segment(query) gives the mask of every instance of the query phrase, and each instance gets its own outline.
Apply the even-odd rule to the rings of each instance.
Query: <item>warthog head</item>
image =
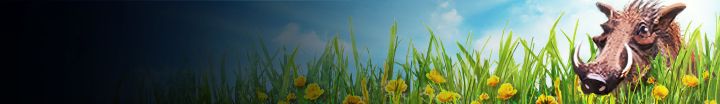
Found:
[[[669,53],[667,51],[677,51],[676,47],[668,47],[668,44],[679,44],[679,39],[671,40],[680,36],[677,24],[673,22],[674,18],[686,7],[683,3],[678,3],[667,6],[660,7],[657,1],[634,0],[623,11],[617,11],[610,6],[604,3],[598,2],[597,6],[602,13],[609,19],[604,23],[600,25],[604,31],[601,35],[594,36],[592,40],[599,49],[599,53],[595,60],[591,62],[585,63],[578,57],[579,49],[575,48],[572,62],[576,73],[580,79],[580,87],[584,93],[593,93],[603,95],[610,93],[622,82],[627,79],[637,79],[637,76],[641,76],[645,75],[635,72],[636,68],[649,68],[649,62],[657,53]]]

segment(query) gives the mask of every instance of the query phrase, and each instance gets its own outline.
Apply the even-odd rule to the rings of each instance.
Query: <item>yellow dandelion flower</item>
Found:
[[[407,87],[408,87],[406,83],[405,85],[405,81],[401,79],[396,79],[398,80],[390,80],[386,86],[385,88],[386,92],[390,93],[395,92],[402,92],[406,91]]]
[[[682,79],[682,83],[686,86],[693,87],[697,86],[699,84],[698,81],[697,77],[693,75],[684,75]]]
[[[498,76],[493,75],[488,79],[487,80],[487,85],[490,86],[494,87],[495,86],[500,82],[500,80]]]
[[[668,95],[669,91],[665,86],[661,85],[657,85],[653,88],[652,93],[653,97],[658,100],[660,100],[664,98]]]
[[[460,98],[460,95],[458,93],[450,91],[442,91],[438,94],[437,99],[437,100],[443,103],[449,102],[450,101],[454,101]]]
[[[433,97],[431,96],[435,96],[434,95],[435,90],[429,85],[426,85],[426,86],[423,93],[423,94]]]
[[[482,104],[478,101],[473,101],[469,104]]]
[[[502,84],[498,90],[498,94],[497,98],[499,98],[503,100],[507,100],[509,99],[517,93],[517,90],[513,88],[512,84],[507,83],[503,83],[505,84]]]
[[[558,103],[554,97],[549,95],[547,95],[547,96],[543,94],[544,95],[540,95],[537,100],[536,103],[537,104],[558,104]]]
[[[707,100],[703,102],[705,103],[703,104],[717,104],[716,100]]]
[[[295,100],[296,100],[297,97],[296,97],[295,93],[290,93],[286,96],[286,100],[290,101]]]
[[[365,104],[365,102],[361,100],[362,99],[358,96],[353,96],[347,95],[349,96],[346,96],[342,103],[343,104]]]
[[[304,98],[311,100],[314,100],[320,97],[324,92],[324,90],[320,88],[318,84],[317,83],[313,83],[308,85],[308,88],[305,89],[305,94]]]
[[[300,88],[305,86],[306,82],[306,78],[304,76],[300,76],[294,79],[294,86],[298,87]]]
[[[655,82],[655,78],[651,76],[651,77],[648,78],[647,81],[648,84],[654,84]]]
[[[278,101],[278,103],[276,104],[290,104],[288,102],[284,101]]]
[[[429,72],[431,73],[427,73],[426,76],[426,77],[431,80],[435,83],[442,83],[446,82],[445,78],[436,70],[434,69]]]
[[[268,99],[268,95],[264,92],[258,91],[257,90],[256,95],[259,101],[264,101]]]
[[[709,79],[710,75],[711,74],[707,71],[704,71],[702,74],[703,79],[705,80]]]
[[[489,95],[486,93],[482,93],[478,98],[478,100],[483,101],[489,99]]]

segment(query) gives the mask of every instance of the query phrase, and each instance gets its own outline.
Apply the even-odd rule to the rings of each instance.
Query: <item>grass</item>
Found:
[[[423,94],[425,86],[430,85],[434,90],[434,96],[443,91],[457,92],[461,98],[447,103],[470,104],[473,100],[485,103],[512,103],[525,104],[537,102],[539,95],[553,96],[557,102],[570,104],[585,103],[607,103],[611,104],[640,103],[696,104],[708,100],[719,100],[720,84],[717,74],[720,68],[720,45],[720,27],[716,28],[714,41],[710,41],[706,34],[700,31],[699,27],[692,29],[688,26],[683,33],[685,40],[679,55],[667,66],[665,58],[658,57],[651,62],[654,68],[646,72],[656,80],[654,83],[640,82],[633,91],[628,88],[618,88],[613,93],[606,95],[583,94],[575,82],[577,79],[570,62],[570,54],[560,54],[559,46],[564,45],[574,49],[578,42],[577,23],[571,34],[556,28],[560,16],[548,31],[549,39],[546,44],[539,44],[514,36],[513,32],[503,30],[501,37],[502,42],[498,44],[485,44],[481,50],[468,49],[468,45],[456,42],[460,53],[447,53],[443,42],[438,39],[432,30],[428,26],[427,31],[431,37],[426,50],[419,50],[410,43],[405,56],[396,56],[398,47],[401,43],[397,36],[397,23],[393,23],[390,32],[387,53],[383,65],[371,64],[373,60],[361,60],[361,52],[357,49],[351,20],[350,27],[351,48],[341,45],[337,37],[328,42],[321,55],[308,63],[296,63],[297,51],[300,47],[271,54],[262,41],[259,50],[247,53],[249,64],[238,66],[238,70],[248,71],[250,74],[244,74],[239,71],[229,71],[225,66],[227,58],[220,59],[220,72],[209,70],[199,71],[183,71],[173,78],[172,83],[166,86],[159,85],[146,81],[153,77],[138,78],[143,86],[131,102],[138,103],[239,103],[261,104],[285,102],[287,94],[294,93],[298,99],[290,102],[304,104],[333,104],[342,103],[347,96],[359,96],[362,102],[376,104],[395,103],[412,104],[441,103],[437,98]],[[403,80],[408,88],[403,92],[387,92],[383,83],[389,83],[389,80]],[[517,92],[508,100],[497,99],[499,87],[504,83],[510,84]],[[309,83],[317,83],[324,93],[315,100],[304,99]],[[682,84],[682,76],[698,72],[699,86],[689,87]],[[437,70],[448,81],[444,83],[434,83],[425,75],[432,70]],[[653,99],[653,88],[662,85],[668,89],[668,95],[662,99]],[[300,76],[307,77],[306,87],[294,87],[294,79]],[[500,80],[498,86],[489,86],[487,80],[491,76],[498,76]],[[482,51],[488,45],[500,45],[498,51],[486,52]],[[586,43],[591,49],[591,57],[596,57],[597,50],[592,43]],[[477,98],[484,93],[488,94],[490,99],[479,101]],[[699,74],[708,71],[711,75],[710,79],[704,79]],[[690,72],[674,69],[688,69],[693,65],[700,67]],[[523,57],[517,59],[512,56],[522,51]],[[398,62],[394,58],[405,58],[405,62]],[[351,49],[351,55],[345,54],[345,49]],[[556,39],[556,35],[563,35],[565,39]],[[566,41],[570,44],[558,44],[558,41]],[[498,57],[496,61],[484,56]],[[720,26],[720,16],[716,24]],[[590,36],[586,35],[586,40],[590,41]],[[300,70],[308,73],[301,75]],[[226,74],[236,74],[231,77]],[[694,58],[695,63],[689,62]],[[549,86],[545,83],[554,83]],[[263,94],[268,96],[263,99]],[[350,69],[356,69],[352,73]]]

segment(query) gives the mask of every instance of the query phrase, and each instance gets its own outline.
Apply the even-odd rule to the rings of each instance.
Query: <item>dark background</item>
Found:
[[[211,4],[200,2],[185,2],[181,3],[163,2],[92,1],[11,1],[1,4],[10,12],[5,12],[3,17],[8,30],[3,32],[4,36],[13,36],[9,40],[13,53],[8,55],[14,57],[8,61],[17,67],[5,69],[11,71],[9,78],[13,83],[8,85],[14,87],[7,89],[14,93],[10,94],[12,100],[16,100],[21,103],[105,103],[122,102],[129,99],[128,92],[133,92],[119,86],[134,86],[132,82],[128,82],[127,78],[140,76],[135,73],[138,68],[155,68],[186,64],[194,57],[201,57],[206,50],[203,46],[209,40],[213,40],[206,35],[216,30],[201,23],[190,21],[197,18],[188,15],[192,12],[197,12],[199,8],[212,8],[201,4]],[[194,6],[198,8],[187,9]]]

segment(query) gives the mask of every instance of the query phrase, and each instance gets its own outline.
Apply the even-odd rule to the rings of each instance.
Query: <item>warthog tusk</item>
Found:
[[[579,54],[580,49],[579,49],[581,45],[582,47],[582,43],[580,43],[576,48],[575,46],[575,50],[573,60],[573,65],[576,67],[581,67],[579,66],[585,64],[582,60],[581,62],[582,58],[581,60]]]
[[[627,59],[626,63],[627,62],[624,68],[623,68],[621,77],[625,77],[627,75],[631,68],[631,66],[633,63],[633,56],[631,52],[629,52],[633,50],[626,44],[624,45],[627,55]]]

